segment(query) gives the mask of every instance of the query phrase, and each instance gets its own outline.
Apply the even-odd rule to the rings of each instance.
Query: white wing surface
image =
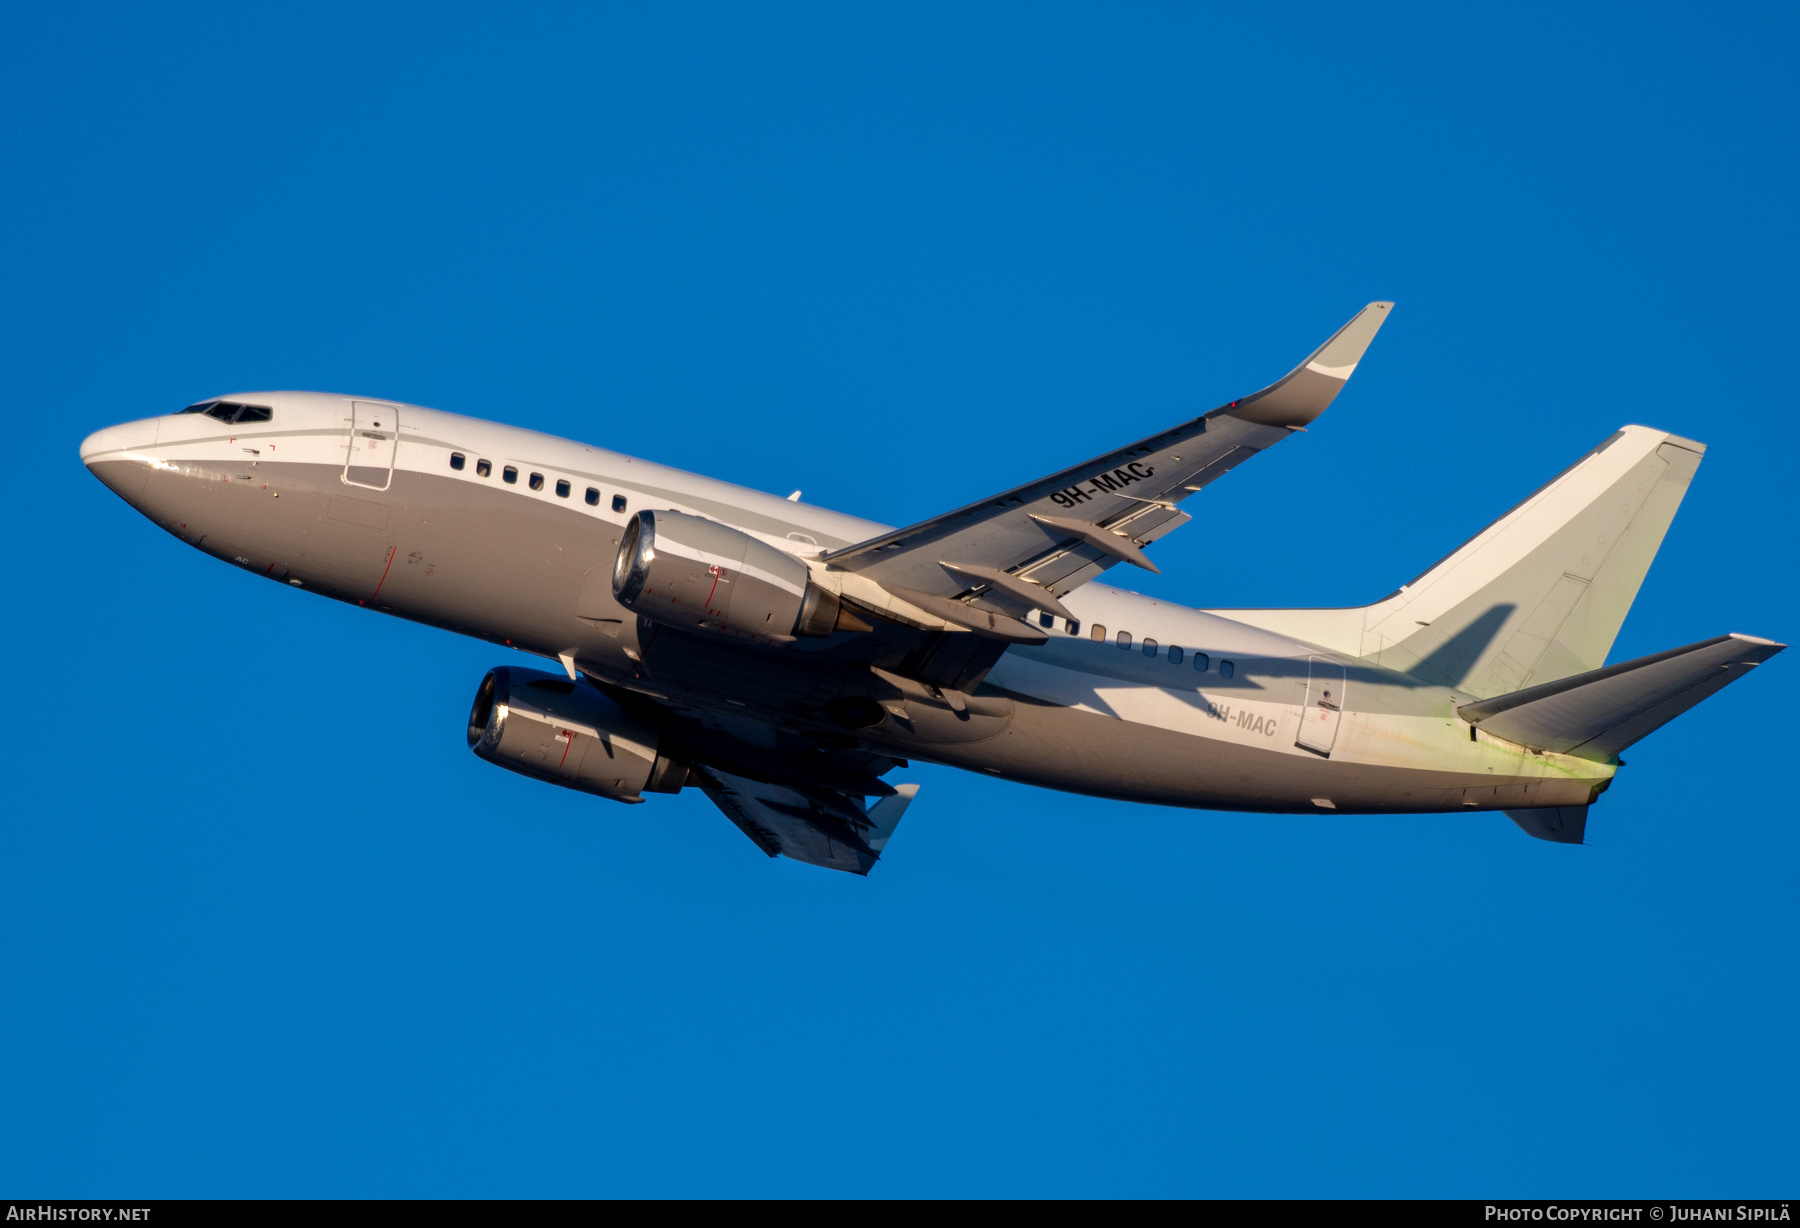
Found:
[[[1067,616],[1057,599],[1122,560],[1156,571],[1141,548],[1191,519],[1176,505],[1247,459],[1303,428],[1323,413],[1343,387],[1393,305],[1377,301],[1368,305],[1295,369],[1274,384],[1177,427],[1001,494],[824,556],[827,564],[858,574],[913,605],[997,638],[1020,638],[1021,626],[999,627],[978,609],[1014,620],[1033,609]]]

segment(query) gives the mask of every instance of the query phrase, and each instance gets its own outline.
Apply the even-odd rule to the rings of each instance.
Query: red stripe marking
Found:
[[[392,562],[397,551],[397,546],[390,548],[390,554],[381,580],[372,594],[369,600],[373,600],[380,590],[383,585],[391,567]]]
[[[568,740],[565,745],[565,751],[563,756],[559,763],[559,770],[566,762],[567,755],[569,750],[572,746],[573,741],[577,735],[573,731],[565,730],[563,732],[567,734]]]
[[[712,604],[713,595],[715,594],[720,577],[724,574],[722,569],[716,566],[709,568],[714,576],[714,583],[704,604],[710,609]]]

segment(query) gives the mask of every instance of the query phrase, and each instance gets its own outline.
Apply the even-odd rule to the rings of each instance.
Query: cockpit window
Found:
[[[272,420],[272,410],[268,407],[219,400],[196,403],[177,412],[182,414],[201,413],[227,424],[266,422]]]

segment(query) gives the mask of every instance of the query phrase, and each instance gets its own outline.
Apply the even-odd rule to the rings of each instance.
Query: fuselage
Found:
[[[845,724],[830,714],[877,662],[842,664],[847,632],[781,647],[750,647],[662,633],[613,601],[611,574],[626,521],[643,508],[671,509],[723,522],[804,559],[870,539],[887,526],[545,434],[401,403],[313,393],[237,393],[224,401],[268,408],[268,420],[226,422],[199,412],[168,415],[101,430],[82,443],[83,463],[142,514],[194,547],[278,583],[542,655],[658,701],[674,703],[749,746],[780,728],[889,755],[934,761],[1052,788],[1179,806],[1289,812],[1423,812],[1587,804],[1611,779],[1615,765],[1528,750],[1472,730],[1455,712],[1476,697],[1232,619],[1092,582],[1063,599],[1074,619],[1032,616],[1052,632],[1045,645],[1008,647],[962,711],[922,711],[920,720]]]

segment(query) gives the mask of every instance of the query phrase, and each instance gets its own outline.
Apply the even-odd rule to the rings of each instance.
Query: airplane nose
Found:
[[[83,464],[92,469],[98,460],[125,459],[125,453],[154,446],[156,441],[156,421],[150,420],[122,424],[102,429],[91,434],[81,442],[79,451]]]
[[[158,424],[154,419],[116,425],[94,432],[83,440],[79,449],[82,462],[98,479],[135,507],[139,499],[149,474],[152,458],[150,451],[156,445]]]

